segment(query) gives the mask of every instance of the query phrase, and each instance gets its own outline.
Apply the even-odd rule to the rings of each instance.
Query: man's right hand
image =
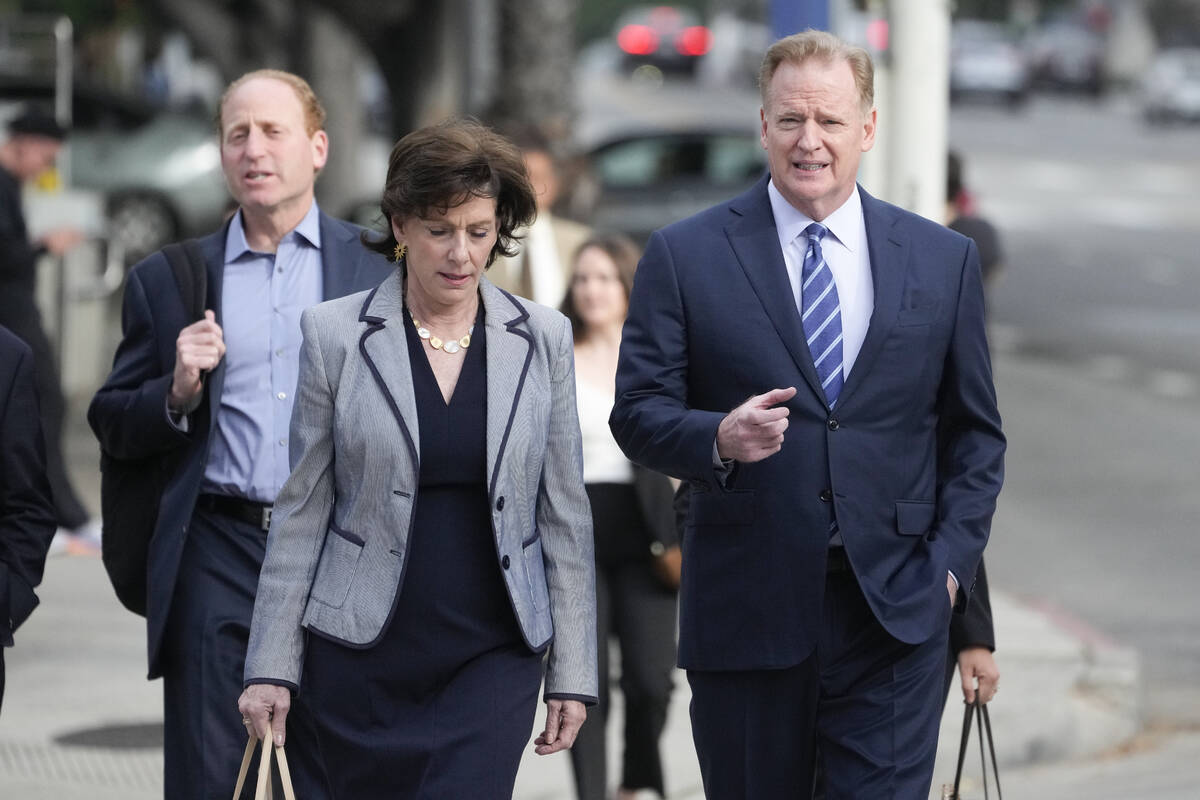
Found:
[[[729,413],[719,425],[716,442],[719,456],[723,459],[731,459],[745,463],[757,462],[780,451],[788,424],[788,409],[781,405],[796,395],[795,386],[784,389],[774,389],[766,393],[752,397]]]
[[[222,329],[216,324],[214,311],[206,310],[204,319],[196,322],[181,330],[176,342],[176,361],[168,401],[169,408],[176,413],[184,413],[190,410],[203,388],[202,378],[203,374],[216,368],[226,351]]]

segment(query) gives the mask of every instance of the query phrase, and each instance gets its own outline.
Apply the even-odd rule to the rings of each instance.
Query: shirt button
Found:
[[[284,351],[281,349],[277,349],[275,352],[275,356],[280,358],[284,356]]]
[[[286,446],[287,443],[285,439],[280,439],[277,443],[281,446]]]
[[[279,392],[276,397],[280,400],[285,400],[287,396],[285,392]]]
[[[510,568],[510,559],[508,555],[504,555],[501,560],[502,567],[506,570]]]
[[[278,266],[280,267],[277,267],[276,272],[281,274],[284,270],[282,266]]]

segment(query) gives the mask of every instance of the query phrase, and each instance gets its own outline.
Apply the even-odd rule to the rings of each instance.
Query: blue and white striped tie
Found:
[[[810,352],[814,360],[815,367],[830,407],[835,404],[843,385],[843,335],[839,299],[833,275],[822,254],[821,241],[828,229],[818,223],[812,223],[804,231],[808,244],[804,257],[801,276],[802,322]]]

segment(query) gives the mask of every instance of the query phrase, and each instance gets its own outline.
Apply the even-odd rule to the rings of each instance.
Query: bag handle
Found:
[[[275,747],[264,741],[259,766],[255,796],[255,800],[273,800],[273,793],[271,771],[271,761],[272,751],[277,751],[281,786],[286,800],[296,800],[284,746]],[[252,761],[255,748],[258,741],[256,736],[250,734],[245,749],[233,795],[233,800],[239,800],[244,787],[249,767]]]
[[[972,717],[979,716],[979,737],[982,775],[985,800],[990,799],[987,771],[987,756],[984,749],[986,737],[987,750],[990,755],[997,792],[998,800],[1002,800],[998,768],[989,714],[986,704],[982,704],[977,696],[973,704],[965,704],[963,728],[953,789],[952,800],[961,800],[959,792],[961,779],[967,748],[969,742]]]

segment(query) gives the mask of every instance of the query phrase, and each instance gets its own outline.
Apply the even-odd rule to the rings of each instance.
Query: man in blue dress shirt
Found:
[[[316,303],[373,287],[391,272],[388,261],[360,246],[359,228],[323,215],[314,201],[314,182],[329,153],[323,109],[309,85],[295,74],[261,69],[232,82],[221,100],[218,121],[223,171],[239,209],[221,230],[198,241],[208,271],[205,319],[189,320],[166,257],[157,252],[132,269],[125,290],[122,339],[110,375],[91,403],[88,418],[106,453],[121,459],[166,456],[172,465],[149,551],[147,598],[149,678],[164,677],[165,796],[173,799],[230,797],[247,735],[236,709],[255,591],[274,499],[289,473],[288,430],[298,372],[301,312]],[[326,796],[323,778],[303,709],[289,717],[297,792],[305,798]]]

